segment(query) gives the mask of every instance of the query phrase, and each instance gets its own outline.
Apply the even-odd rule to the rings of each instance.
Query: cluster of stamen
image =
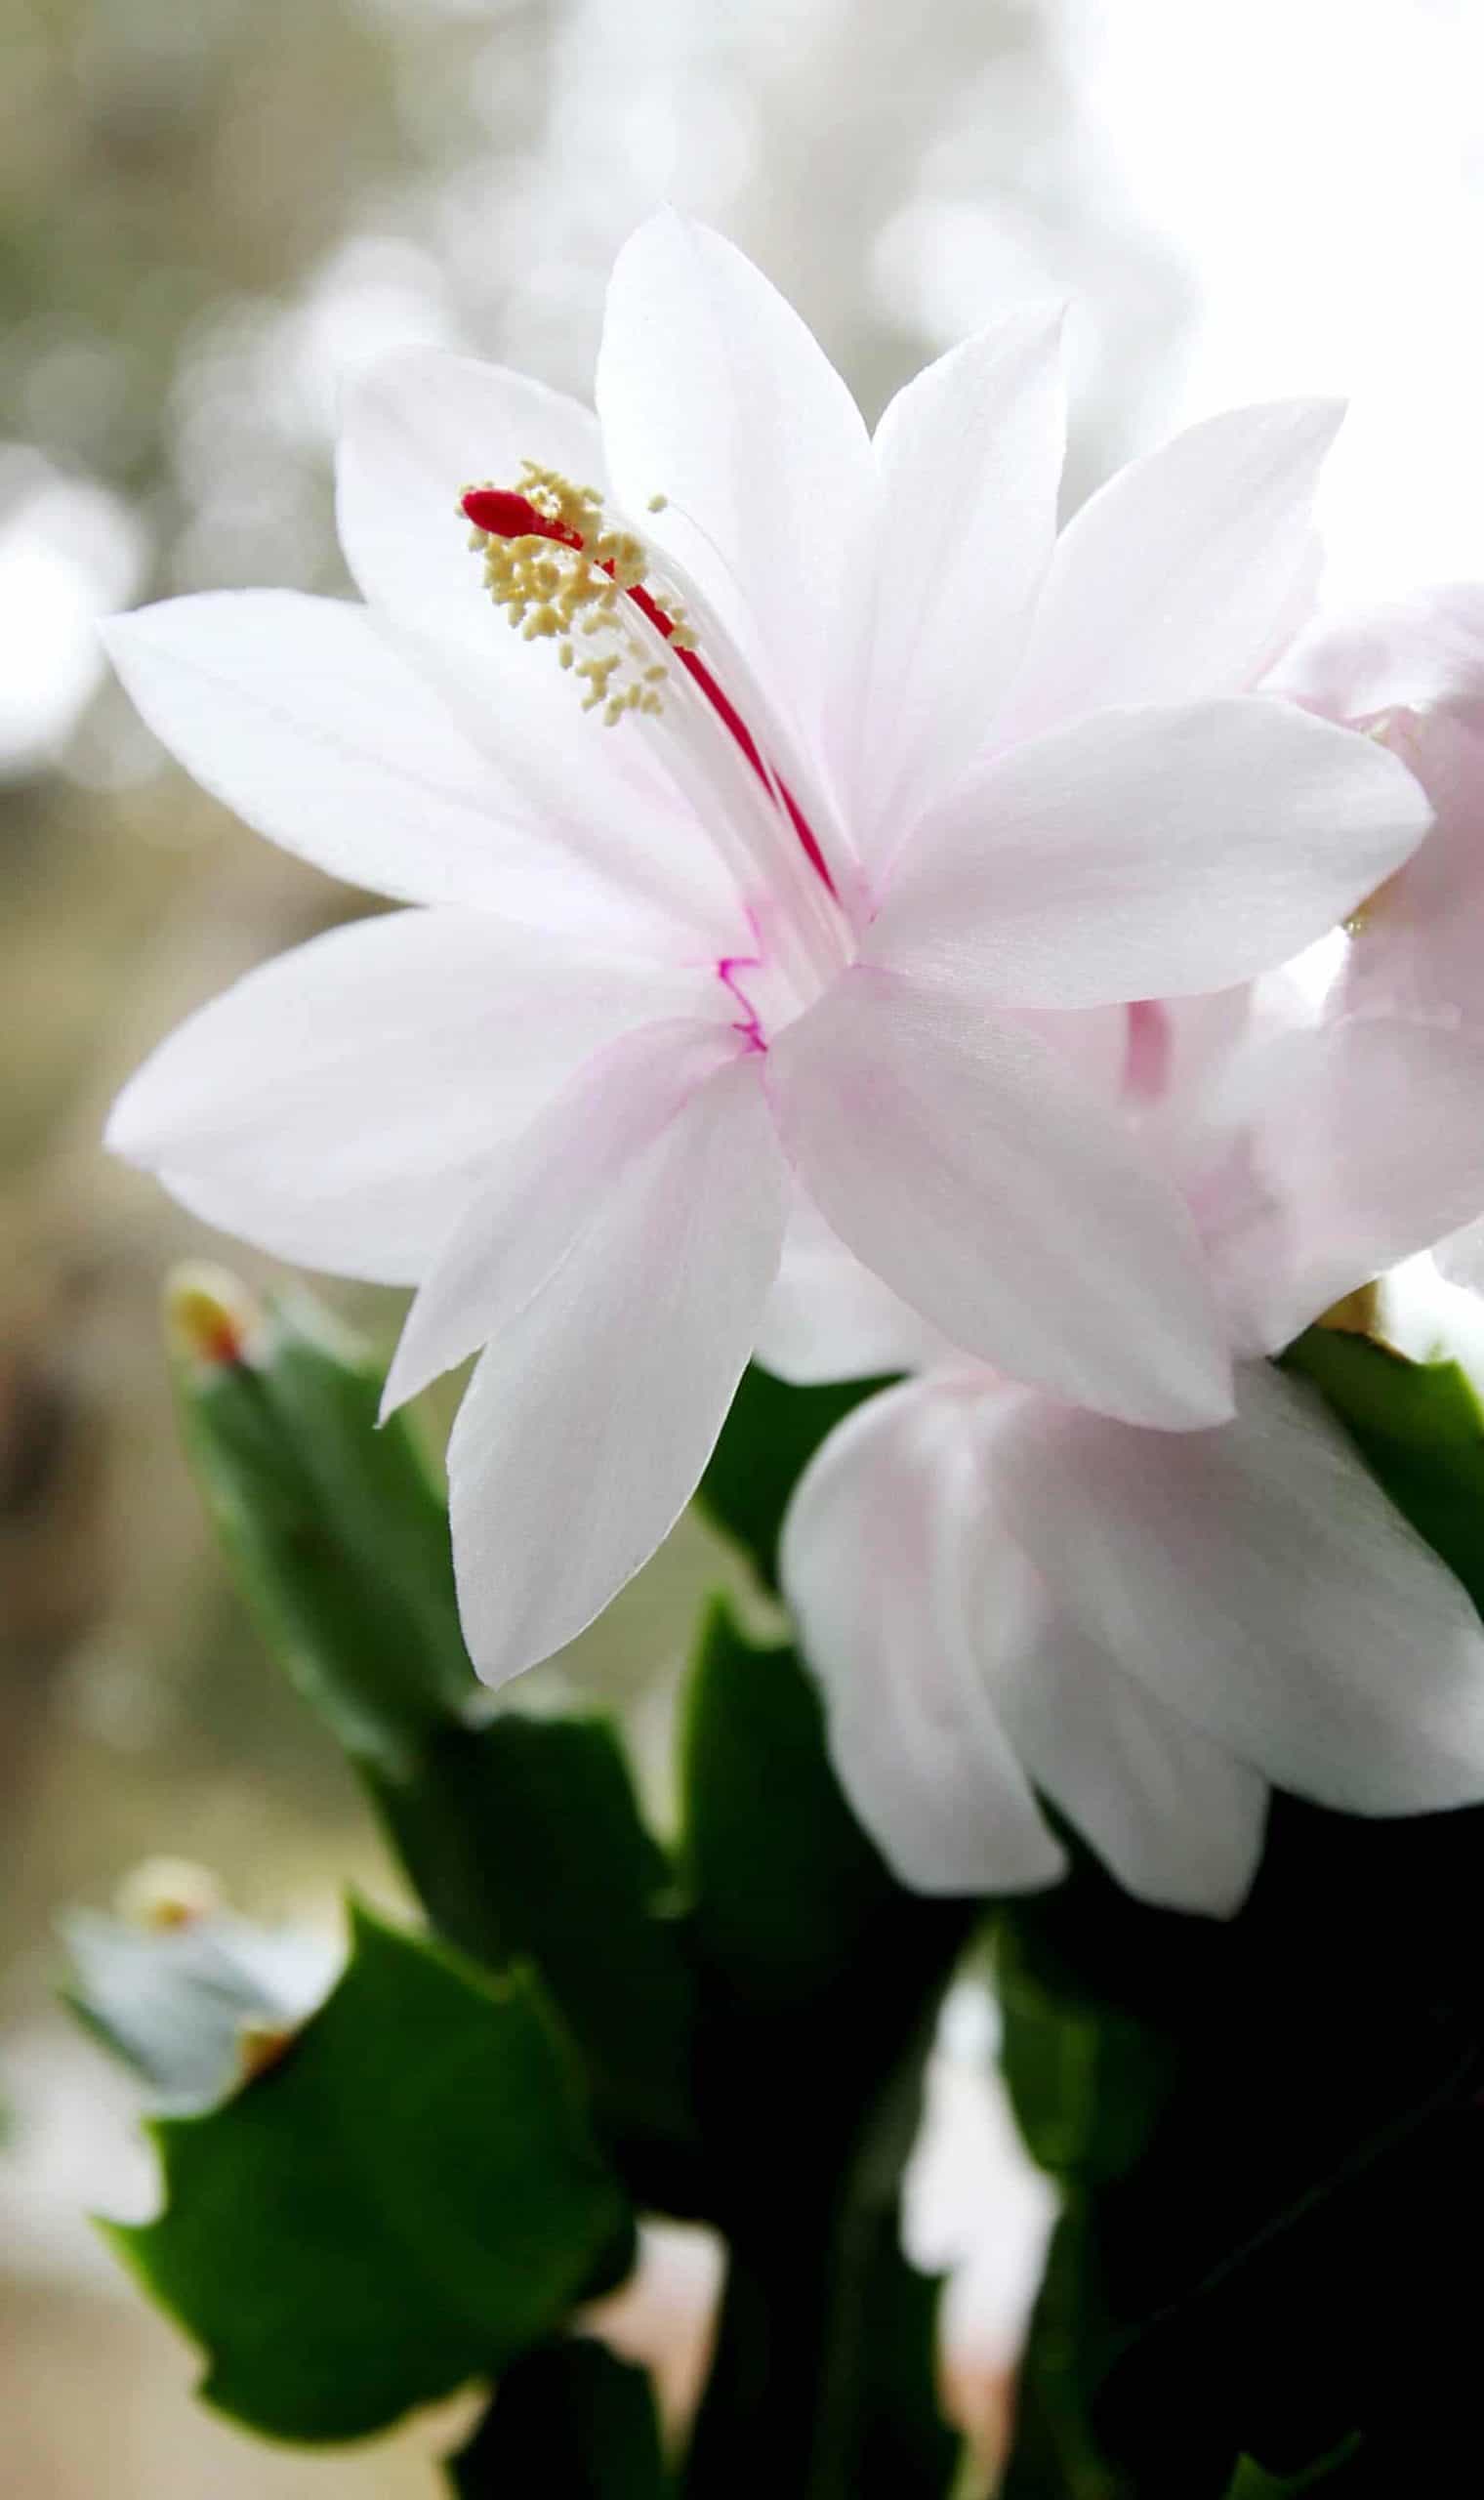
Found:
[[[643,585],[649,556],[639,538],[606,522],[601,494],[535,462],[524,461],[517,488],[473,487],[460,496],[459,509],[472,522],[471,547],[482,555],[485,585],[496,604],[526,641],[556,640],[558,662],[585,685],[584,710],[599,710],[610,727],[630,713],[658,714],[667,666],[632,620],[637,609],[668,644],[681,650],[695,647],[680,603],[658,597]],[[597,640],[600,646],[579,656],[582,641]]]

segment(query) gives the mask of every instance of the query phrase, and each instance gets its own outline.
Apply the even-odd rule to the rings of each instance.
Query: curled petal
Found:
[[[1238,1418],[1218,1431],[1179,1436],[1131,1432],[1093,1416],[1025,1400],[997,1441],[997,1479],[1011,1529],[1088,1638],[1105,1644],[1131,1677],[1275,1784],[1350,1813],[1406,1813],[1448,1808],[1484,1797],[1484,1634],[1465,1593],[1384,1497],[1313,1393],[1260,1363],[1240,1367]]]
[[[1048,1885],[1064,1872],[1065,1858],[1039,1812],[969,1646],[964,1605],[973,1532],[971,1452],[955,1399],[944,1399],[932,1383],[912,1383],[866,1402],[830,1437],[801,1479],[786,1522],[781,1553],[782,1578],[808,1662],[825,1690],[832,1760],[853,1808],[902,1880],[922,1891],[952,1894],[1008,1893]]]

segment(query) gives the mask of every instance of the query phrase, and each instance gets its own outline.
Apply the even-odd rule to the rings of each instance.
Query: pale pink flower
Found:
[[[1002,1893],[1053,1882],[1065,1857],[1036,1800],[1048,1798],[1135,1894],[1169,1906],[1225,1915],[1242,1898],[1258,1861],[1269,1782],[1354,1813],[1388,1813],[1453,1806],[1484,1795],[1484,1634],[1465,1593],[1385,1498],[1313,1393],[1257,1357],[1282,1347],[1328,1303],[1484,1204],[1484,1039],[1380,1015],[1320,1021],[1281,982],[1256,992],[1141,1011],[1125,1039],[1122,1083],[1148,1139],[1197,1213],[1237,1361],[1237,1415],[1216,1429],[1171,1436],[1080,1411],[940,1353],[918,1377],[864,1403],[826,1442],[800,1483],[785,1530],[782,1572],[805,1652],[826,1690],[833,1760],[857,1812],[904,1879],[928,1890]]]
[[[1414,779],[1375,743],[1252,692],[1308,593],[1310,492],[1337,412],[1304,402],[1218,417],[1123,473],[1053,541],[1063,427],[1056,316],[1017,312],[918,377],[869,437],[843,384],[786,304],[721,239],[668,215],[639,229],[614,271],[598,375],[598,414],[501,370],[419,351],[381,364],[350,392],[340,472],[341,532],[365,606],[262,592],[174,602],[114,627],[115,660],[146,718],[196,776],[263,831],[342,877],[419,906],[340,931],[250,977],[168,1040],[122,1097],[110,1137],[200,1214],[289,1258],[420,1288],[393,1370],[394,1398],[485,1346],[449,1448],[453,1523],[466,1626],[479,1671],[498,1682],[574,1636],[656,1545],[695,1484],[759,1329],[794,1204],[827,1225],[928,1323],[1012,1375],[1128,1419],[1189,1427],[1229,1411],[1229,1368],[1191,1220],[1176,1190],[1041,1030],[1090,1007],[1243,980],[1316,937],[1405,860],[1428,822]],[[496,616],[454,508],[479,477],[495,484],[466,501],[515,634]]]

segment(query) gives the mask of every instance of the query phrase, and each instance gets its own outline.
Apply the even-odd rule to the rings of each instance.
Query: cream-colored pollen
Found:
[[[601,494],[533,461],[524,461],[516,489],[542,516],[583,541],[578,548],[536,534],[508,538],[474,526],[470,532],[470,549],[482,555],[484,584],[495,604],[525,641],[556,640],[558,664],[583,682],[583,710],[599,711],[609,727],[629,714],[655,715],[663,708],[659,691],[668,671],[633,619],[633,604],[623,595],[641,586],[671,629],[669,639],[676,649],[693,649],[696,638],[684,620],[683,606],[644,582],[650,560],[640,539],[606,522]],[[574,637],[605,637],[608,648],[578,661]],[[655,497],[649,509],[663,509],[665,498]]]

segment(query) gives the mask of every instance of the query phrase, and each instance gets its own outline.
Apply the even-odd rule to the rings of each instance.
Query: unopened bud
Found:
[[[122,1881],[115,1896],[118,1914],[133,1925],[160,1933],[186,1928],[221,1911],[223,1901],[217,1880],[209,1870],[189,1860],[156,1856],[142,1863]]]
[[[297,2026],[259,2021],[246,2021],[239,2026],[237,2037],[240,2079],[244,2083],[253,2081],[273,2068],[283,2058],[297,2036]]]
[[[188,1264],[174,1270],[167,1280],[164,1306],[167,1336],[174,1354],[210,1370],[235,1366],[248,1359],[253,1344],[261,1335],[265,1324],[263,1310],[238,1279],[226,1270],[205,1264]]]

